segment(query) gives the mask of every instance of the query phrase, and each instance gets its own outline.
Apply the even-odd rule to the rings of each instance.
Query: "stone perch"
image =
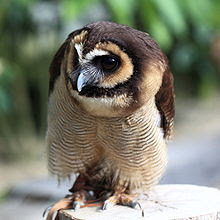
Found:
[[[88,207],[79,209],[75,212],[72,210],[66,210],[60,211],[59,216],[59,220],[134,220],[138,219],[155,220],[220,220],[220,190],[213,188],[206,187],[202,186],[190,185],[159,185],[148,195],[149,197],[139,201],[144,211],[144,217],[142,217],[142,213],[140,209],[134,209],[127,207],[118,205],[114,207],[109,210],[103,211],[96,207]]]

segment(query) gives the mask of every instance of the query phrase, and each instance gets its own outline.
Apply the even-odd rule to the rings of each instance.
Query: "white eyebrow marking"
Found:
[[[77,52],[79,58],[79,62],[82,63],[83,61],[82,51],[83,49],[83,44],[82,43],[78,43],[74,45],[75,48]]]
[[[76,43],[74,46],[76,50],[79,57],[79,63],[83,64],[87,63],[91,61],[97,56],[109,55],[110,53],[107,51],[99,49],[96,48],[88,53],[83,57],[82,50],[83,52],[83,44],[81,43]]]
[[[86,54],[85,57],[86,62],[88,62],[92,60],[97,56],[109,55],[110,53],[107,51],[95,48],[95,49]]]

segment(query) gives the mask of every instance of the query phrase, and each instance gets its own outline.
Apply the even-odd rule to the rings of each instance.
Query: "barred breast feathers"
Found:
[[[152,99],[138,111],[128,117],[111,119],[101,119],[98,129],[100,141],[105,149],[106,155],[105,167],[106,163],[113,174],[113,184],[119,183],[123,185],[127,185],[130,190],[143,189],[148,190],[158,182],[166,166],[167,160],[166,155],[167,151],[162,129],[160,127],[160,116],[155,104],[155,100]]]

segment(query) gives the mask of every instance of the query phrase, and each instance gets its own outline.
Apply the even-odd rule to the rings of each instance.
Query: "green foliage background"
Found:
[[[39,0],[1,0],[0,5],[0,124],[0,159],[5,161],[25,158],[36,150],[38,140],[44,136],[46,128],[46,115],[48,80],[48,67],[53,55],[63,40],[62,35],[65,25],[71,21],[75,22],[88,13],[93,13],[93,9],[98,5],[104,8],[110,20],[120,23],[126,24],[149,33],[155,38],[170,59],[171,68],[174,74],[177,97],[182,98],[208,98],[218,91],[219,81],[218,63],[212,61],[211,47],[214,38],[220,38],[220,20],[219,16],[220,6],[220,0],[119,0],[65,0],[61,1]],[[48,24],[37,22],[33,15],[33,8],[40,4],[44,5],[46,2],[55,10],[54,17]],[[40,9],[36,16],[41,17]]]

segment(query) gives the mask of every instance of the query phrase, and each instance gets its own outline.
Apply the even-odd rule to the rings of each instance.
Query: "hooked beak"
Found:
[[[101,78],[101,76],[102,75],[98,74],[97,70],[92,68],[91,66],[88,71],[88,68],[82,68],[79,72],[78,77],[76,83],[76,85],[78,92],[81,92],[83,88],[84,87],[89,85],[90,86],[98,86],[96,85],[100,82]]]
[[[81,72],[78,77],[77,82],[77,88],[78,92],[81,92],[82,88],[86,85],[88,81],[87,78],[83,73],[84,72]]]

